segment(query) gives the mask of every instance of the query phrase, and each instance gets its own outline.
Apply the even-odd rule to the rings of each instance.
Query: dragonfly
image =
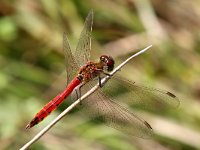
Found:
[[[87,17],[76,48],[75,52],[73,53],[70,46],[66,33],[63,34],[63,48],[66,62],[67,74],[67,87],[60,93],[43,107],[35,116],[26,127],[27,130],[31,128],[40,122],[59,106],[64,100],[70,96],[70,93],[74,97],[79,97],[94,85],[98,82],[100,87],[104,87],[101,84],[102,77],[109,76],[111,75],[108,73],[114,69],[115,61],[111,56],[105,55],[100,56],[99,62],[90,61],[92,25],[93,25],[93,11],[90,11]],[[81,102],[80,107],[81,107],[80,111],[84,112],[89,117],[116,129],[123,132],[123,133],[139,137],[144,138],[151,136],[153,132],[152,128],[149,123],[125,107],[116,102],[113,98],[112,94],[107,94],[100,88],[86,99]],[[138,105],[136,104],[142,105],[149,108],[158,107],[161,109],[165,106],[176,107],[178,106],[180,102],[176,96],[170,92],[156,89],[139,85],[130,81],[123,79],[120,77],[112,77],[111,81],[114,83],[106,83],[107,89],[114,91],[120,91],[120,89],[129,91],[127,96],[122,97],[124,103],[125,102],[131,105],[133,104]]]

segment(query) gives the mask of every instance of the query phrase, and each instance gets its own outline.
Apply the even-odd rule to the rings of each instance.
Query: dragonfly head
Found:
[[[103,55],[101,56],[100,57],[100,63],[101,63],[107,68],[106,71],[112,71],[114,67],[114,63],[115,63],[113,58],[111,56]]]

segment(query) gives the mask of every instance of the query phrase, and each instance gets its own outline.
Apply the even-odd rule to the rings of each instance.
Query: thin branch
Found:
[[[168,36],[166,32],[162,27],[157,17],[156,16],[154,8],[153,10],[152,2],[148,0],[132,0],[132,1],[135,5],[138,12],[138,14],[142,22],[144,27],[145,27],[147,32],[150,37],[153,37],[153,42],[159,43],[163,41],[168,39]]]
[[[23,146],[20,150],[24,150],[28,148],[34,143],[38,140],[49,130],[60,120],[76,106],[83,100],[93,93],[99,88],[100,88],[98,84],[96,85],[90,90],[80,98],[73,103],[67,108],[57,117],[48,125],[42,130],[31,140]],[[151,47],[153,46],[151,45],[133,55],[127,59],[123,62],[110,73],[111,76],[107,76],[104,78],[103,78],[101,82],[103,86],[111,77],[112,79],[112,75],[113,75],[118,71],[129,61],[133,58],[143,53]]]

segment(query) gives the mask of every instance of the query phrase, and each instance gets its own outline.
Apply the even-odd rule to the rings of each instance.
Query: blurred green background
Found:
[[[66,86],[66,76],[63,51],[62,50],[62,38],[63,32],[67,32],[71,45],[74,49],[82,29],[84,21],[89,11],[93,8],[94,14],[93,36],[95,37],[94,44],[95,49],[92,50],[92,59],[97,60],[100,54],[106,53],[112,55],[116,60],[117,65],[126,58],[137,51],[151,44],[154,46],[147,52],[137,57],[124,67],[120,73],[123,77],[141,84],[168,90],[174,93],[179,97],[181,104],[178,109],[155,113],[153,112],[141,110],[136,111],[137,115],[148,121],[154,129],[155,136],[148,140],[127,136],[120,132],[106,126],[96,124],[75,114],[68,115],[63,119],[29,149],[42,150],[80,149],[89,150],[152,150],[156,149],[161,150],[179,150],[200,149],[200,60],[200,0],[187,1],[181,0],[101,0],[87,0],[83,1],[75,0],[58,0],[60,1],[48,0],[29,1],[23,0],[1,0],[0,3],[0,149],[9,149],[7,150],[19,149],[58,115],[63,110],[67,107],[66,103],[63,104],[44,121],[42,123],[30,130],[25,130],[26,124],[30,121],[37,111]]]

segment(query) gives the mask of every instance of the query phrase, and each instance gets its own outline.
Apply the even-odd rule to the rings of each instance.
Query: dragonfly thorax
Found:
[[[78,75],[80,80],[86,82],[87,82],[93,79],[98,76],[99,76],[99,75],[102,71],[100,70],[102,70],[100,65],[99,64],[99,63],[88,62],[87,64],[81,67],[78,73],[80,75]]]
[[[98,63],[90,62],[90,61],[85,65],[81,67],[78,73],[80,75],[78,75],[80,80],[84,82],[87,82],[97,77],[98,75],[99,77],[101,73],[105,72],[109,71],[108,72],[113,70],[114,66],[114,61],[112,57],[106,55],[102,55],[100,58],[100,61]]]

